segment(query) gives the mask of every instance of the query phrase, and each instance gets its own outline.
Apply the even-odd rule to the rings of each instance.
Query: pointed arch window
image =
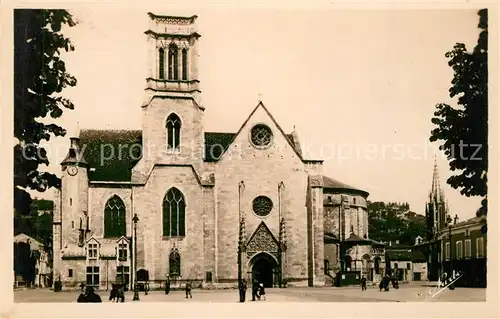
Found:
[[[186,206],[184,197],[182,193],[176,188],[171,188],[167,193],[164,198],[163,203],[163,236],[185,236],[185,208]]]
[[[176,45],[172,43],[169,47],[168,56],[168,79],[171,80],[178,80],[178,49]]]
[[[185,48],[183,49],[182,50],[182,80],[187,81],[188,79],[188,63],[187,59],[188,59],[187,49]]]
[[[179,150],[180,148],[180,137],[181,121],[179,117],[174,113],[172,113],[167,119],[166,123],[167,133],[167,143],[168,149],[173,150]]]
[[[172,276],[180,276],[181,274],[181,262],[180,255],[177,248],[173,248],[169,256],[169,275]]]
[[[104,237],[120,237],[126,235],[126,224],[125,207],[124,203],[122,199],[116,195],[114,195],[107,201],[104,212]]]
[[[165,72],[164,68],[165,64],[164,57],[164,49],[162,48],[160,48],[158,52],[159,56],[159,79],[164,79],[165,77]]]

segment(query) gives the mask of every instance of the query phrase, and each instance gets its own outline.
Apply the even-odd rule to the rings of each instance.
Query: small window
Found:
[[[74,228],[74,221],[72,221],[72,228]]]
[[[86,278],[86,282],[87,286],[89,286],[97,288],[99,287],[100,277],[99,267],[97,266],[89,266],[87,267]]]
[[[470,236],[470,232],[469,229],[466,229],[465,231],[465,235],[466,237]]]
[[[72,206],[72,198],[70,198],[70,206]]]
[[[472,254],[471,253],[471,241],[470,239],[466,239],[464,242],[465,254],[465,258],[471,258]]]
[[[463,258],[463,254],[461,253],[463,252],[462,247],[462,241],[457,241],[456,244],[456,257],[457,259],[461,259]]]
[[[395,269],[398,269],[398,263],[395,263],[394,266]]]
[[[445,246],[445,259],[448,260],[450,259],[450,243],[446,243]]]
[[[481,237],[476,239],[476,252],[477,258],[484,257],[483,244],[483,238]]]
[[[206,282],[210,282],[208,283],[212,282],[212,273],[213,272],[210,271],[206,272]]]
[[[124,286],[128,286],[130,282],[130,267],[128,266],[117,266],[117,270],[116,275],[115,282],[120,284]]]
[[[411,263],[407,263],[407,270],[411,270]]]
[[[118,255],[119,261],[127,261],[127,257],[128,247],[127,243],[124,241],[123,241],[119,243],[118,248]]]
[[[69,269],[68,272],[68,277],[71,277],[69,278],[73,277],[73,269]]]
[[[98,257],[98,244],[96,243],[92,243],[88,244],[88,258],[91,259],[97,259]]]
[[[356,205],[356,198],[353,198],[353,204]]]

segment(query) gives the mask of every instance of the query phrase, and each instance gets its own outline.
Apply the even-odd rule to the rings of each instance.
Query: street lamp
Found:
[[[137,223],[139,219],[136,213],[134,216],[132,220],[134,224],[134,272],[135,270],[134,279],[134,292],[133,301],[139,301],[139,296],[137,288]]]
[[[238,286],[239,290],[241,288],[242,274],[242,269],[241,258],[244,239],[244,232],[243,228],[244,226],[244,222],[242,218],[242,210],[241,205],[242,197],[242,193],[245,187],[244,182],[240,180],[238,187],[238,208],[239,212],[238,223],[239,232],[238,243],[237,257],[238,275]]]

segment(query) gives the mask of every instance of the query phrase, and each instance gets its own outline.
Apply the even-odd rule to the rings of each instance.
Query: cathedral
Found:
[[[146,283],[150,289],[160,289],[168,276],[174,286],[190,281],[197,287],[235,287],[239,277],[251,282],[254,278],[268,287],[287,286],[329,286],[347,273],[355,273],[375,282],[380,280],[385,268],[384,246],[368,238],[367,192],[322,175],[322,160],[304,158],[296,131],[286,133],[261,100],[235,132],[207,132],[202,128],[205,106],[200,103],[200,80],[198,74],[198,42],[201,37],[196,28],[196,16],[188,17],[166,16],[149,13],[149,29],[145,32],[148,49],[148,74],[142,111],[142,130],[82,130],[71,139],[68,154],[61,163],[62,185],[57,195],[53,225],[53,279],[61,281],[63,287],[77,287],[82,283],[101,289],[110,288],[112,283],[122,283],[129,287]]]

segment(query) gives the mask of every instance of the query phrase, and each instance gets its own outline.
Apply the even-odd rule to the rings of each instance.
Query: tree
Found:
[[[14,13],[14,136],[18,142],[14,147],[14,207],[17,214],[29,214],[31,203],[31,198],[27,190],[36,190],[42,192],[51,187],[60,187],[60,179],[54,174],[41,171],[38,165],[49,164],[46,149],[40,145],[41,140],[49,141],[51,136],[62,136],[66,135],[66,130],[58,125],[41,120],[48,118],[59,118],[63,112],[63,108],[74,109],[73,103],[60,95],[64,87],[75,86],[77,82],[75,78],[66,72],[66,66],[60,55],[61,50],[73,51],[74,47],[69,38],[64,37],[60,32],[63,25],[75,26],[71,14],[64,10],[16,9]]]
[[[452,50],[445,55],[449,60],[448,65],[454,70],[454,76],[449,92],[451,98],[458,97],[457,108],[443,103],[437,104],[432,123],[436,126],[431,132],[430,141],[434,142],[439,140],[444,142],[439,146],[448,157],[450,169],[458,172],[447,180],[448,184],[455,189],[459,189],[462,195],[468,196],[479,196],[484,197],[480,213],[486,214],[487,208],[487,181],[488,157],[488,54],[487,9],[483,9],[478,12],[480,33],[477,44],[472,52],[468,52],[464,43],[457,43]]]

